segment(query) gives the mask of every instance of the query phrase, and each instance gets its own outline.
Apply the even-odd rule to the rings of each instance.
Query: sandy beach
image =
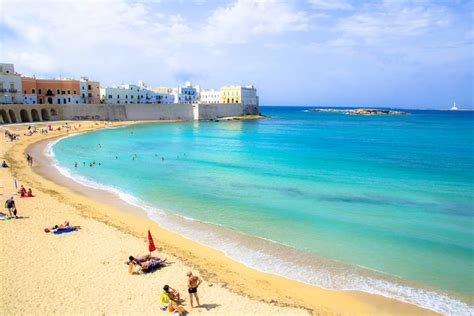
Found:
[[[144,314],[166,314],[159,299],[163,285],[168,284],[179,291],[186,300],[183,305],[190,313],[227,314],[239,315],[246,314],[270,315],[403,314],[418,315],[435,313],[416,306],[383,297],[361,292],[327,290],[254,270],[227,257],[223,253],[192,241],[160,227],[138,210],[115,198],[83,187],[59,174],[42,154],[48,141],[68,134],[64,129],[46,134],[37,133],[32,136],[23,136],[28,125],[5,125],[0,128],[1,134],[6,129],[21,135],[19,140],[12,143],[2,137],[0,149],[0,162],[5,160],[11,168],[0,168],[0,197],[3,203],[15,191],[13,177],[17,178],[18,186],[31,187],[35,197],[22,199],[15,196],[20,218],[0,222],[0,255],[4,261],[0,270],[0,313],[5,314]],[[130,276],[124,263],[130,255],[147,254],[147,230],[152,232],[157,249],[154,254],[169,261],[169,265],[152,273]],[[199,289],[201,307],[191,308],[187,294],[186,273],[189,269],[204,280]],[[134,123],[69,122],[73,133]],[[42,229],[66,221],[82,227],[80,231],[58,236],[45,233]],[[34,157],[33,169],[28,166],[25,159],[26,151]],[[65,122],[57,122],[52,126],[62,126]],[[45,124],[35,124],[40,129]]]

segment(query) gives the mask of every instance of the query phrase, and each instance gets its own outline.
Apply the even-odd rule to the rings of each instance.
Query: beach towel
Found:
[[[35,196],[29,196],[25,195],[27,196],[20,196],[20,198],[30,198]]]
[[[4,214],[0,214],[0,220],[2,221],[9,220],[12,218],[9,216]]]
[[[77,228],[72,227],[68,227],[68,228],[57,230],[53,230],[53,233],[56,235],[58,235],[66,233],[72,232],[77,230]]]

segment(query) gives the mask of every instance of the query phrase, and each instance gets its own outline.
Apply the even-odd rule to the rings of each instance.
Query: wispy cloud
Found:
[[[390,78],[390,88],[403,86],[416,77],[417,85],[412,86],[424,100],[441,99],[450,95],[463,95],[466,103],[472,103],[471,85],[473,60],[472,53],[472,1],[388,0],[373,1],[335,0],[310,0],[292,1],[270,0],[181,1],[161,0],[152,1],[138,0],[65,1],[49,0],[0,0],[0,61],[15,63],[18,70],[25,74],[34,74],[47,77],[60,75],[75,77],[86,75],[105,84],[128,82],[144,79],[151,84],[176,84],[185,79],[197,80],[207,86],[235,83],[252,83],[265,88],[260,91],[262,102],[279,103],[303,103],[329,101],[333,104],[362,97],[358,93],[376,85],[378,94],[385,90],[380,87],[380,74],[383,69],[384,78]],[[437,87],[436,93],[427,91],[433,86]]]

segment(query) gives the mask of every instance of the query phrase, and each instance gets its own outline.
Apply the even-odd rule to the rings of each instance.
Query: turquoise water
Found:
[[[472,307],[458,303],[463,301],[471,305],[474,292],[474,112],[413,111],[407,116],[352,116],[336,113],[319,113],[303,112],[304,108],[278,107],[262,107],[262,112],[273,118],[255,121],[209,122],[192,122],[136,125],[124,128],[104,130],[63,139],[54,145],[55,160],[73,177],[96,182],[121,191],[141,202],[151,214],[158,210],[217,225],[223,228],[272,241],[300,251],[301,256],[309,254],[348,267],[364,267],[361,274],[354,276],[355,272],[344,273],[346,287],[392,296],[443,312],[455,314],[472,312]],[[387,284],[376,289],[360,281],[365,272],[378,271],[376,277],[424,291],[396,294]],[[337,270],[327,272],[330,263],[321,272],[308,256],[308,269],[299,264],[301,279],[310,280],[312,276],[330,273],[337,279]],[[421,297],[428,290],[450,298],[440,302],[439,297]],[[311,283],[332,287],[316,277]],[[259,265],[257,258],[248,265]],[[97,165],[90,168],[89,163],[95,160]],[[73,168],[77,160],[79,168]]]

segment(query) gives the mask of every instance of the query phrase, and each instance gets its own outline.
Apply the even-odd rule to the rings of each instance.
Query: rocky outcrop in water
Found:
[[[329,109],[309,109],[304,111],[309,112],[328,112],[341,113],[351,115],[407,115],[410,113],[399,111],[380,109],[367,109],[363,108],[357,109],[331,109],[327,108]]]

